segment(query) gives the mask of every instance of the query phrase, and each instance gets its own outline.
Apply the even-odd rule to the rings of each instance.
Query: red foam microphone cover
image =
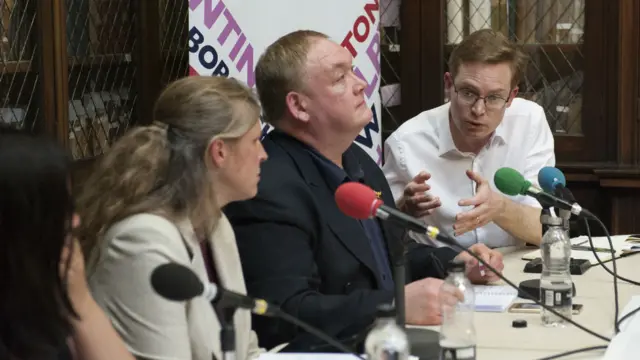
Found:
[[[374,216],[376,211],[383,203],[377,196],[374,190],[363,184],[356,182],[348,182],[339,186],[335,193],[335,199],[338,207],[345,215],[358,219],[367,219]]]

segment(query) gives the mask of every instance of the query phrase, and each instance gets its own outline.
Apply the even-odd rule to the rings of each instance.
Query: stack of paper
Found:
[[[630,235],[625,241],[625,242],[622,249],[623,253],[629,253],[640,252],[640,235]]]
[[[518,291],[509,286],[474,285],[475,297],[475,310],[479,312],[504,312],[517,297]]]

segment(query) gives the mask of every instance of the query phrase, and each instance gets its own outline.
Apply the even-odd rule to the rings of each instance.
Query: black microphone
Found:
[[[248,296],[226,290],[214,284],[204,284],[192,270],[185,266],[177,263],[165,263],[155,268],[151,275],[151,283],[154,290],[164,298],[174,301],[186,301],[199,296],[203,296],[212,303],[220,307],[249,309],[253,314],[277,317],[303,329],[343,352],[350,354],[364,360],[360,355],[318,329],[298,319],[261,299],[254,299]]]
[[[572,203],[576,203],[576,199],[572,193],[568,188],[561,184],[559,184],[555,189],[555,195],[559,197],[564,199]]]
[[[560,184],[554,188],[554,194],[561,199],[564,199],[572,203],[576,204],[577,202],[571,191],[563,185]],[[567,231],[570,230],[570,225],[569,221],[571,217],[572,213],[570,210],[559,209],[560,216],[565,220],[565,226]]]
[[[245,295],[226,290],[212,283],[206,284],[202,283],[195,273],[187,267],[176,263],[167,263],[157,267],[152,273],[151,278],[151,282],[154,289],[157,293],[170,300],[177,301],[185,301],[198,296],[203,296],[210,302],[224,309],[230,308],[233,309],[241,308],[250,310],[253,314],[268,316],[274,316],[276,310],[270,306],[265,300],[259,299],[254,299]]]

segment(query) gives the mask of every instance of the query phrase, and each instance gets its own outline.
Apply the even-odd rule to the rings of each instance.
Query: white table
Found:
[[[563,328],[547,328],[541,325],[540,314],[488,313],[477,312],[475,318],[478,346],[478,360],[537,359],[559,353],[589,346],[606,345],[603,341],[570,324]],[[598,265],[594,265],[585,274],[572,277],[576,287],[576,296],[573,303],[584,304],[581,314],[573,316],[573,320],[587,328],[609,338],[613,337],[614,308],[613,277]],[[505,267],[503,274],[516,285],[523,280],[539,278],[539,274],[529,274],[522,272],[527,261],[521,260],[521,256],[532,249],[521,249],[509,248],[503,250]],[[628,257],[617,259],[618,275],[640,281],[640,255],[633,255]],[[633,295],[640,295],[640,288],[622,281],[618,281],[620,313]],[[561,358],[571,360],[601,359],[606,350],[598,350]],[[525,319],[528,324],[527,328],[513,328],[511,324],[515,319]],[[607,266],[612,270],[612,263],[607,261]],[[438,330],[438,326],[426,328]]]

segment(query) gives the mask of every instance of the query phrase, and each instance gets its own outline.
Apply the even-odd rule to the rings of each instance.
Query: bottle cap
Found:
[[[448,267],[448,271],[451,272],[464,272],[466,267],[465,261],[459,260],[454,259],[449,262]]]
[[[377,306],[377,317],[380,318],[386,318],[395,317],[396,315],[396,310],[393,304],[388,304],[384,303]]]
[[[527,326],[527,321],[522,319],[517,319],[512,321],[512,327],[517,328],[526,328]]]

